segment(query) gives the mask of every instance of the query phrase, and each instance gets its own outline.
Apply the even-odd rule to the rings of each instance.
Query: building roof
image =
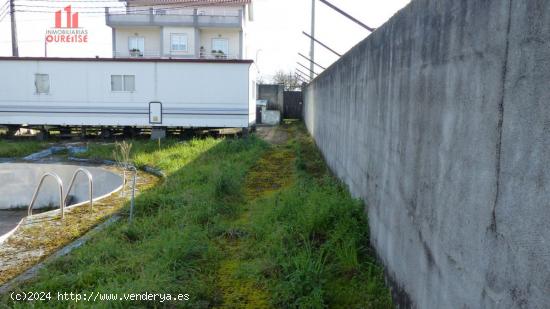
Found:
[[[147,62],[170,63],[214,63],[237,64],[251,64],[255,61],[251,60],[225,59],[197,59],[189,58],[191,59],[173,58],[169,59],[163,58],[98,58],[100,57],[92,58],[78,58],[56,57],[8,57],[0,56],[0,61],[47,61],[56,62],[54,61],[69,62],[84,62],[88,61],[99,62]]]
[[[129,6],[136,5],[180,5],[193,7],[194,6],[230,6],[251,4],[252,0],[125,0]]]

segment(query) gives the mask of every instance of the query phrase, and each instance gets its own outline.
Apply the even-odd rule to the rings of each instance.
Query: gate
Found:
[[[303,102],[302,91],[285,91],[283,97],[284,102],[283,105],[283,119],[302,119]]]

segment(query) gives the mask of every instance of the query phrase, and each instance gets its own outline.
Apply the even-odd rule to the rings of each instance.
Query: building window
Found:
[[[223,55],[227,56],[229,53],[229,43],[227,39],[218,38],[214,38],[213,40],[212,38],[212,49],[213,53],[223,53]]]
[[[135,75],[111,75],[111,91],[116,92],[134,92],[135,90]]]
[[[49,94],[50,90],[50,86],[49,75],[47,74],[35,74],[35,86],[36,94]]]
[[[174,33],[172,34],[171,35],[171,51],[180,51],[187,52],[188,50],[188,36],[185,34],[178,34]]]
[[[131,56],[143,56],[144,52],[144,37],[139,37],[135,36],[137,37],[129,37],[129,51]]]

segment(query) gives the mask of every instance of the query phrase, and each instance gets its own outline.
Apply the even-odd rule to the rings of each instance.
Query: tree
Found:
[[[284,86],[284,90],[287,91],[291,91],[300,89],[302,84],[301,80],[297,77],[296,73],[290,71],[286,72],[282,71],[277,71],[279,72],[276,72],[273,78],[273,82],[279,84],[283,84]]]

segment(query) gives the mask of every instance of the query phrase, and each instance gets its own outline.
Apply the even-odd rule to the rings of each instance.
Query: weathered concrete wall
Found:
[[[284,86],[276,84],[259,84],[258,87],[258,100],[267,100],[268,104],[267,108],[270,110],[277,110],[282,113],[284,109],[284,96],[283,98],[284,92]]]
[[[422,308],[544,308],[550,304],[550,0],[415,0],[369,37],[355,47],[306,88],[305,121],[332,170],[347,184],[354,195],[364,199],[368,208],[372,243],[398,289],[400,305]]]

